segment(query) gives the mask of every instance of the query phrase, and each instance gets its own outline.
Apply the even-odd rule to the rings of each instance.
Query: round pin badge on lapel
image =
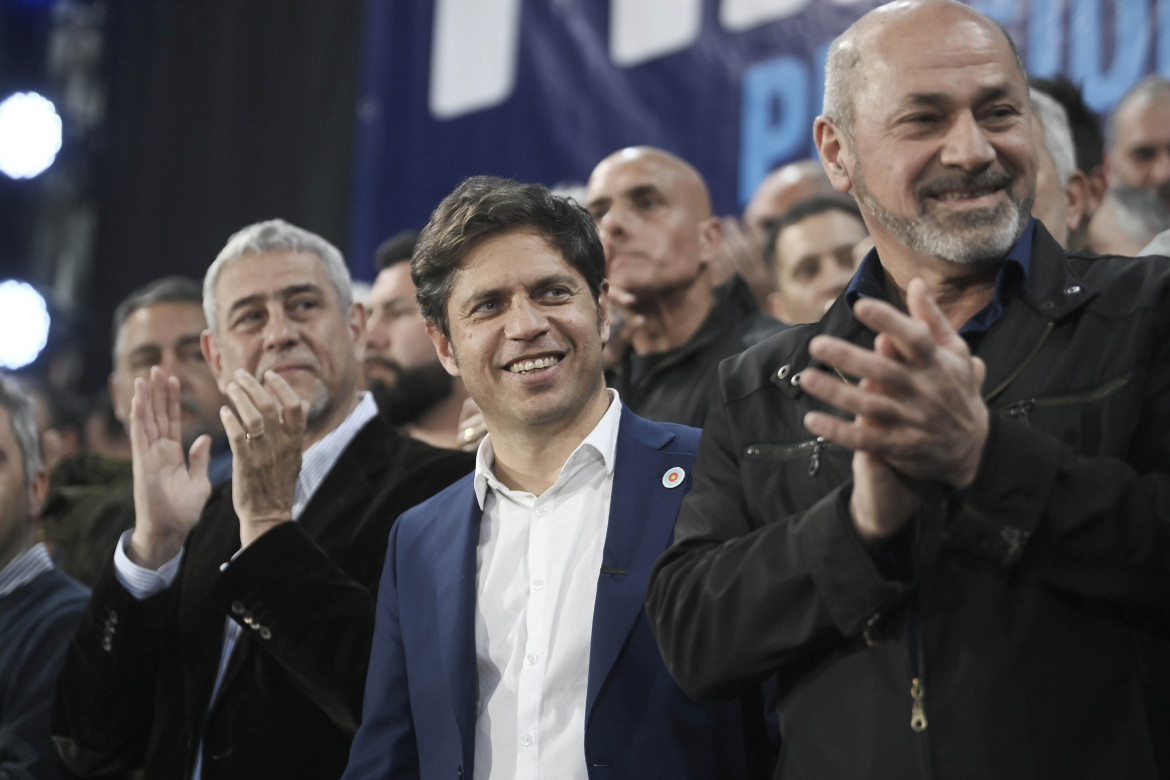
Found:
[[[682,484],[685,477],[685,470],[680,467],[674,467],[665,472],[662,478],[662,483],[665,488],[674,488]]]

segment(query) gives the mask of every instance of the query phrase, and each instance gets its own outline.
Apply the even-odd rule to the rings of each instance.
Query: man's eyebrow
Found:
[[[538,290],[556,286],[568,286],[577,287],[583,284],[574,274],[566,272],[559,272],[542,277],[527,285],[527,290]],[[485,300],[504,297],[508,295],[507,287],[492,287],[479,290],[473,290],[461,299],[459,306],[472,306]]]
[[[231,305],[228,311],[229,315],[241,309],[261,303],[265,300],[267,296],[263,294],[253,294],[255,295],[246,296],[235,301]]]
[[[305,284],[291,285],[281,289],[278,293],[280,298],[286,300],[297,295],[307,293],[314,293],[321,294],[321,287],[312,283],[303,283]]]
[[[585,205],[587,210],[608,204],[612,199],[608,196],[602,196],[588,201]]]
[[[903,97],[900,103],[904,108],[915,107],[943,107],[954,103],[954,97],[944,92],[924,92],[920,93],[911,93]],[[1015,97],[1011,88],[1007,85],[995,85],[980,88],[975,94],[973,104],[979,105],[1005,98]]]
[[[634,199],[646,196],[663,194],[661,189],[653,184],[648,183],[634,186],[628,189],[625,194],[629,199]]]
[[[200,345],[201,337],[199,333],[192,334],[185,334],[178,339],[177,344],[178,347],[185,347],[193,345]]]
[[[300,294],[307,293],[321,293],[321,287],[313,283],[304,283],[284,287],[275,293],[282,301]],[[268,296],[264,293],[258,293],[253,295],[246,296],[232,303],[228,311],[229,315],[239,309],[262,303]]]
[[[127,358],[130,359],[148,354],[161,352],[161,346],[155,343],[146,343],[137,346],[127,352]]]

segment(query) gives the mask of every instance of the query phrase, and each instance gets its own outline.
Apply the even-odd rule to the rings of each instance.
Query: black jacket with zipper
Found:
[[[992,412],[990,433],[975,482],[964,491],[936,491],[901,536],[879,551],[864,545],[850,523],[851,452],[813,439],[801,422],[806,411],[827,407],[799,389],[811,337],[824,332],[870,347],[874,337],[839,299],[821,322],[784,332],[720,366],[720,398],[709,416],[695,466],[695,483],[676,524],[676,544],[659,560],[651,581],[648,611],[667,664],[685,691],[697,697],[723,696],[770,677],[775,685],[782,744],[778,778],[1158,778],[1158,754],[1170,741],[1170,390],[1170,260],[1067,256],[1038,224],[1026,288],[984,336],[975,352],[988,364],[984,396]]]

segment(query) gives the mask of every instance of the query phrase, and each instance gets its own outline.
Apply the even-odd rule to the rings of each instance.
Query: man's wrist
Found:
[[[132,563],[148,569],[157,570],[181,552],[184,540],[183,534],[173,532],[151,533],[135,528],[125,549],[127,556]]]
[[[240,527],[241,545],[245,547],[273,528],[284,523],[292,521],[291,512],[285,512],[266,515],[250,516],[246,518],[240,517]]]

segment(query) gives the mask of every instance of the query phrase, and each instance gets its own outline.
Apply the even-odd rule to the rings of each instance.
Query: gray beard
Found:
[[[892,214],[873,197],[865,182],[860,162],[854,171],[854,185],[860,203],[887,230],[909,249],[960,265],[973,265],[994,262],[1002,259],[1022,233],[1030,216],[1033,198],[1017,200],[1010,189],[1016,178],[1012,173],[989,170],[977,175],[956,174],[937,178],[915,189],[920,211],[914,219]],[[985,210],[949,214],[943,221],[928,211],[928,196],[957,187],[975,187],[1003,185],[1010,201]]]

